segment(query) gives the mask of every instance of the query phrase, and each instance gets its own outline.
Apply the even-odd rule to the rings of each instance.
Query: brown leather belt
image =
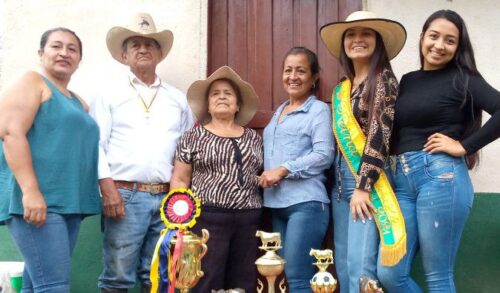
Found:
[[[141,183],[137,182],[119,181],[114,181],[116,188],[119,188],[131,190],[136,190],[142,192],[147,192],[152,194],[165,193],[169,192],[170,187],[170,183]]]

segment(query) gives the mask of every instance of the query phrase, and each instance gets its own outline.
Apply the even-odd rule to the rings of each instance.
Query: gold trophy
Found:
[[[206,243],[209,237],[209,233],[206,229],[202,229],[202,236],[201,238],[189,231],[184,232],[183,239],[182,250],[176,265],[175,271],[176,277],[175,288],[180,289],[180,293],[186,293],[197,284],[199,280],[205,274],[201,270],[201,260],[207,252],[207,247]],[[177,243],[177,237],[174,237],[171,241],[170,251],[172,256],[174,253],[174,248]]]
[[[200,200],[195,196],[191,190],[182,188],[171,190],[163,200],[160,210],[161,218],[165,225],[165,229],[161,231],[159,240],[156,246],[152,261],[150,278],[151,282],[151,293],[163,293],[167,291],[173,293],[175,288],[179,289],[181,293],[186,293],[197,284],[200,279],[205,274],[201,270],[201,260],[205,255],[207,251],[207,242],[209,238],[209,233],[206,229],[202,229],[202,238],[188,230],[196,224],[196,218],[201,214],[201,207]]]
[[[262,244],[263,245],[258,248],[265,251],[264,255],[257,259],[255,263],[260,274],[266,278],[268,287],[268,293],[275,293],[275,283],[277,276],[281,274],[284,268],[286,261],[276,254],[277,250],[282,248],[281,243],[280,233],[271,233],[265,232],[258,230],[256,236],[261,238]],[[262,293],[264,286],[262,282],[259,279],[258,282],[257,292]],[[284,279],[279,283],[280,292],[283,293],[287,290],[284,285]]]
[[[315,293],[333,293],[337,286],[337,281],[330,273],[326,271],[328,266],[333,263],[333,253],[331,249],[321,250],[311,249],[310,255],[315,257],[317,261],[313,264],[318,267],[319,271],[313,277],[310,282],[312,291]]]

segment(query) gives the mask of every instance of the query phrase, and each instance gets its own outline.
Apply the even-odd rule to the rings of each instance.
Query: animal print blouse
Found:
[[[368,94],[368,89],[365,81],[358,86],[351,94],[351,104],[353,109],[353,113],[361,127],[367,139],[365,147],[363,152],[356,182],[356,188],[358,188],[370,191],[373,185],[379,177],[380,173],[383,169],[387,158],[389,154],[389,149],[394,117],[394,108],[399,89],[398,82],[396,78],[391,70],[386,69],[376,77],[376,87],[373,107],[374,111],[370,122],[369,111],[369,104],[366,98]]]
[[[253,129],[245,128],[243,135],[233,138],[219,136],[209,131],[202,126],[198,126],[185,133],[179,141],[176,152],[176,159],[184,163],[192,165],[192,180],[191,189],[200,198],[202,205],[220,208],[235,209],[251,209],[260,208],[262,204],[262,199],[259,193],[258,177],[263,167],[263,140]]]

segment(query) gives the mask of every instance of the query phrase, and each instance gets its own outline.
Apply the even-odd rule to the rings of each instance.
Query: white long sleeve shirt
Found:
[[[113,83],[108,85],[101,96],[96,97],[90,107],[90,113],[100,127],[99,160],[98,172],[99,179],[108,178],[127,181],[147,183],[163,183],[170,182],[175,156],[175,152],[178,140],[182,134],[193,126],[194,122],[192,113],[187,102],[186,96],[182,92],[156,77],[155,82],[149,87],[130,72],[128,76],[117,78]],[[147,106],[158,89],[156,96],[153,100],[148,113],[139,95],[143,97]]]

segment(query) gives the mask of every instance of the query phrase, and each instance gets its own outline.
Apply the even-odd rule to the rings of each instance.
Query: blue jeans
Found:
[[[340,157],[340,169],[337,156],[335,169],[336,177],[340,170],[341,182],[341,190],[339,195],[338,179],[332,191],[332,208],[334,228],[335,264],[340,286],[340,293],[357,293],[360,291],[359,286],[359,278],[363,275],[369,276],[373,279],[377,279],[377,261],[379,246],[379,236],[377,227],[374,220],[368,220],[364,223],[360,220],[354,222],[350,208],[350,202],[355,186],[355,179],[344,158]]]
[[[125,205],[125,217],[119,220],[103,217],[104,232],[103,241],[103,271],[99,277],[98,288],[113,289],[125,289],[135,287],[136,277],[144,284],[150,284],[149,275],[152,256],[161,231],[165,226],[160,218],[160,210],[161,202],[165,194],[154,194],[133,190],[119,189]]]
[[[25,262],[25,268],[23,274],[23,284],[22,293],[40,292],[61,293],[66,293],[70,292],[71,259],[71,255],[75,246],[82,218],[81,215],[65,215],[52,213],[48,213],[45,224],[39,228],[26,222],[22,216],[13,216],[7,223],[9,229],[22,255]]]
[[[274,231],[281,233],[283,250],[277,252],[286,260],[285,271],[289,287],[290,293],[311,293],[310,280],[316,272],[314,265],[315,259],[309,255],[311,248],[320,249],[329,223],[329,210],[328,205],[320,202],[313,201],[296,204],[286,208],[272,208],[272,222]]]
[[[397,266],[391,267],[378,266],[379,277],[384,287],[391,293],[404,292],[423,292],[410,277],[410,270],[416,253],[420,249],[422,256],[423,267],[429,292],[456,292],[453,278],[455,257],[459,246],[460,238],[471,208],[473,200],[473,189],[464,159],[454,157],[441,153],[432,155],[422,151],[404,153],[397,157],[397,165],[395,176],[395,192],[405,220],[407,235],[407,253]]]

